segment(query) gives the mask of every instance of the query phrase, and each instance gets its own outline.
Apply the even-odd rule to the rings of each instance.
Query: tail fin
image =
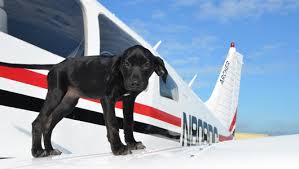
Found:
[[[236,117],[237,113],[238,101],[240,85],[241,70],[243,62],[243,56],[236,51],[235,44],[232,42],[226,59],[223,66],[219,76],[215,87],[208,101],[205,103],[207,106],[227,129],[232,133],[233,135],[236,127]]]

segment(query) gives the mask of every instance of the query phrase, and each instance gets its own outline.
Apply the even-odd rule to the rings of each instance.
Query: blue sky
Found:
[[[153,45],[159,40],[163,41],[158,51],[178,72],[186,82],[190,81],[194,74],[198,73],[198,77],[193,87],[196,93],[204,100],[209,97],[213,89],[231,41],[235,41],[238,51],[244,55],[244,63],[242,72],[237,129],[243,132],[249,132],[268,133],[273,135],[299,133],[299,19],[299,0],[237,0],[215,1],[193,0],[132,0],[128,1],[114,0],[100,0],[100,2]]]

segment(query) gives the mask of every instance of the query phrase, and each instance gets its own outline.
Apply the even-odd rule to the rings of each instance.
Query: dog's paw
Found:
[[[60,155],[63,153],[61,151],[57,149],[55,149],[47,151],[48,156],[53,156]]]
[[[36,158],[44,157],[48,156],[48,153],[43,149],[31,149],[32,156]]]
[[[129,150],[128,146],[122,145],[117,148],[113,148],[112,151],[114,155],[124,155],[131,154],[132,153],[130,149]]]
[[[134,150],[145,149],[146,148],[143,144],[142,142],[136,142],[132,143],[128,143],[127,146],[128,146],[130,150]]]

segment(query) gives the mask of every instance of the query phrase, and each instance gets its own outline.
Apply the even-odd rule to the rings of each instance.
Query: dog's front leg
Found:
[[[123,97],[123,117],[124,115],[123,124],[125,137],[125,141],[131,150],[143,149],[146,147],[141,143],[143,142],[137,142],[134,137],[133,133],[134,127],[134,120],[133,116],[134,110],[134,104],[136,97],[137,96],[131,95]]]
[[[120,139],[119,134],[119,127],[117,119],[115,115],[115,100],[107,97],[103,99],[101,99],[101,103],[103,108],[105,120],[105,124],[107,129],[108,139],[110,143],[111,147],[111,149],[114,155],[123,155],[130,154],[131,152],[128,148],[128,147],[123,144]]]

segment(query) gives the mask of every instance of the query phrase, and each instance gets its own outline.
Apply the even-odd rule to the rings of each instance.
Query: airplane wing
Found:
[[[140,169],[167,168],[177,169],[206,168],[214,168],[245,169],[260,168],[264,169],[287,168],[298,168],[299,146],[299,135],[291,135],[287,136],[280,136],[247,140],[229,141],[207,146],[178,147],[163,149],[158,149],[139,151],[134,151],[132,155],[122,156],[114,156],[110,153],[79,155],[74,154],[55,157],[50,157],[39,159],[6,159],[0,161],[0,165],[2,169],[19,169],[60,168],[68,169],[105,168]]]

